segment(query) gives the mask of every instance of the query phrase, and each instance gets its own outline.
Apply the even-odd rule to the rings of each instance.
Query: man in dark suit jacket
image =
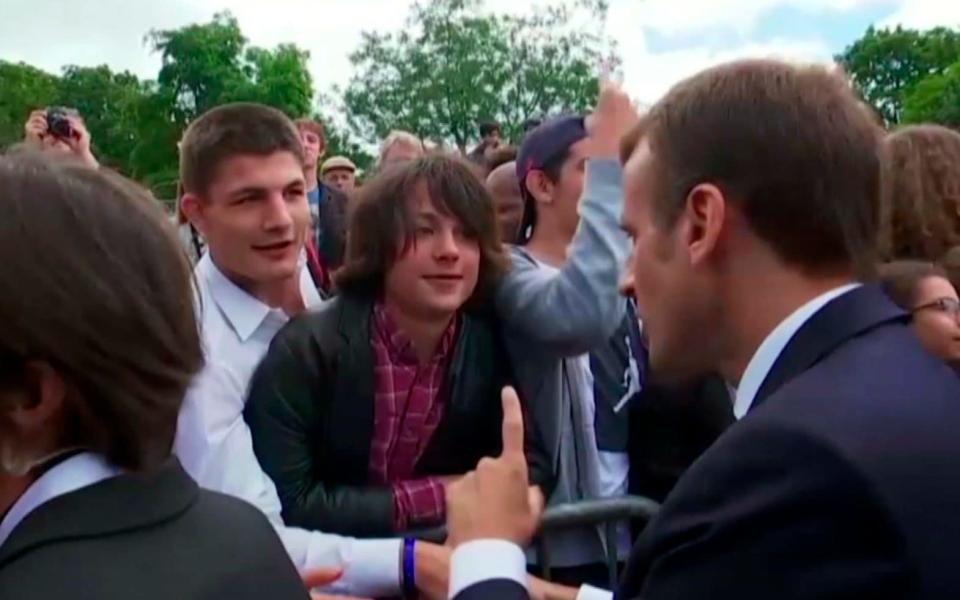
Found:
[[[960,440],[955,433],[960,414],[960,379],[922,349],[907,327],[908,317],[874,286],[858,284],[871,260],[878,227],[878,133],[842,78],[819,67],[798,67],[770,61],[744,61],[712,68],[674,87],[624,140],[626,206],[623,222],[634,241],[633,269],[638,306],[650,344],[651,368],[664,377],[680,380],[715,370],[737,385],[734,413],[739,420],[683,476],[636,544],[616,597],[654,599],[732,598],[739,599],[950,599],[960,597],[956,544],[960,536]],[[459,599],[528,597],[511,559],[486,561],[488,543],[525,542],[534,510],[508,481],[520,480],[512,469],[481,464],[470,484],[453,490],[447,504],[452,537],[460,544],[451,560],[451,593]],[[553,589],[555,598],[610,598],[609,592]]]
[[[235,498],[201,490],[173,458],[164,467],[146,474],[126,474],[112,477],[55,498],[34,509],[13,530],[9,538],[0,545],[0,600],[72,598],[77,600],[123,598],[212,600],[221,598],[257,600],[264,598],[308,599],[307,592],[269,521],[252,506]],[[75,473],[77,463],[68,461],[59,465]]]
[[[254,507],[240,500],[201,490],[170,455],[180,406],[191,378],[204,362],[193,303],[189,301],[193,283],[187,259],[159,206],[137,186],[109,172],[21,157],[0,159],[0,323],[0,463],[0,600],[46,599],[241,600],[307,600],[308,593],[268,519]]]

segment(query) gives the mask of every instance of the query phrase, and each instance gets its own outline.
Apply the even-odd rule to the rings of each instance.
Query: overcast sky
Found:
[[[310,51],[312,72],[318,92],[346,82],[351,72],[347,55],[358,45],[362,30],[393,30],[403,26],[411,0],[0,0],[0,59],[23,61],[57,73],[67,63],[89,66],[106,63],[114,69],[128,69],[142,77],[156,77],[160,57],[150,54],[142,40],[149,29],[166,29],[209,20],[214,13],[228,8],[238,19],[244,34],[256,45],[271,47],[282,42],[292,42]],[[803,60],[827,60],[861,35],[869,24],[926,28],[938,25],[960,26],[960,0],[612,0],[607,33],[617,41],[623,60],[624,83],[632,95],[644,102],[654,102],[671,84],[711,64],[742,56],[773,56]],[[487,0],[490,10],[518,13],[534,10],[544,2],[536,0]]]

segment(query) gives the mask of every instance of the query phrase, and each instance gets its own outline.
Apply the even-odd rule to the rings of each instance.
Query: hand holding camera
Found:
[[[90,135],[77,111],[61,107],[50,107],[32,111],[25,125],[25,143],[35,146],[42,152],[56,152],[73,156],[89,166],[96,168],[98,164],[91,151],[91,142]]]

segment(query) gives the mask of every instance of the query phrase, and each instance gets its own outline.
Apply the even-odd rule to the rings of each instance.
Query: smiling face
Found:
[[[466,234],[462,225],[455,217],[441,213],[430,198],[426,184],[420,183],[414,187],[414,192],[408,200],[412,214],[414,230],[413,235],[398,251],[397,257],[387,272],[384,284],[385,294],[390,303],[406,313],[431,319],[448,318],[462,307],[473,294],[477,285],[481,253],[478,240]]]
[[[248,286],[264,285],[295,276],[309,220],[302,164],[292,152],[279,151],[268,155],[238,155],[225,159],[217,168],[215,177],[202,198],[191,194],[184,195],[182,204],[184,211],[206,240],[212,257],[217,266],[232,279]]]
[[[957,292],[946,278],[938,276],[932,276],[922,279],[917,285],[914,293],[913,326],[924,347],[933,354],[945,360],[955,367],[960,367],[960,315]]]

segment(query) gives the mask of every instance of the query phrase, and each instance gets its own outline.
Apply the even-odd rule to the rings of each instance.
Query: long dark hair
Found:
[[[400,249],[407,248],[414,238],[414,220],[409,201],[417,184],[424,183],[434,207],[443,214],[452,216],[460,222],[466,234],[479,242],[480,262],[477,288],[471,299],[471,303],[487,296],[506,269],[508,260],[500,240],[491,198],[483,185],[462,160],[434,152],[405,164],[391,165],[360,189],[350,214],[344,265],[333,277],[337,286],[342,292],[370,295],[381,294],[386,273],[393,265]]]

